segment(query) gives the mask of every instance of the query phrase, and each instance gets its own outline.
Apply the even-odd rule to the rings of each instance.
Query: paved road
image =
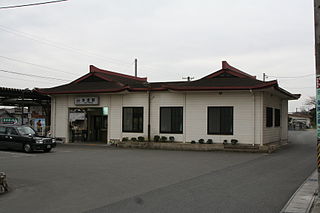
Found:
[[[54,153],[41,153],[27,154],[16,152],[8,152],[0,151],[0,169],[6,172],[13,191],[0,197],[0,212],[14,213],[19,212],[33,213],[60,212],[90,212],[94,213],[107,212],[240,212],[279,212],[293,193],[315,168],[315,133],[310,131],[290,133],[291,146],[272,154],[264,154],[213,152],[185,152],[150,150],[135,150],[88,146],[59,146]]]

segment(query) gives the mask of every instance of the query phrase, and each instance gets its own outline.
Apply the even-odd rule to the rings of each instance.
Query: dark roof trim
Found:
[[[213,73],[209,75],[204,77],[205,78],[213,78],[218,76],[223,73],[227,73],[238,77],[241,78],[249,78],[256,79],[256,77],[254,76],[252,76],[234,67],[230,65],[225,61],[222,61],[222,69],[219,71]]]
[[[50,94],[73,94],[90,93],[103,93],[107,92],[105,93],[112,92],[120,92],[128,89],[128,87],[122,87],[124,88],[114,89],[105,89],[89,90],[85,90],[65,91],[51,92],[48,94],[52,95]],[[45,92],[41,92],[41,90],[38,92],[45,94],[47,93]]]
[[[301,94],[293,94],[281,88],[277,85],[275,88],[277,90],[282,93],[283,93],[288,96],[292,98],[293,99],[299,99],[301,96]]]
[[[188,86],[164,86],[167,88],[173,90],[184,90],[186,91],[190,90],[194,91],[199,90],[226,90],[249,89],[260,89],[275,86],[279,85],[275,79],[274,81],[266,82],[263,84],[255,86],[239,86],[219,87],[206,87]]]
[[[147,80],[146,76],[145,78],[143,78],[137,77],[123,74],[110,71],[106,70],[103,70],[98,68],[93,65],[90,65],[90,73],[100,72],[101,73],[105,73],[111,75],[117,76],[125,78],[127,78],[140,81],[146,82]]]

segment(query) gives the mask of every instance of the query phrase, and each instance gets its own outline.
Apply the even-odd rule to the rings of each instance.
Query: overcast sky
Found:
[[[176,81],[188,76],[198,79],[220,69],[222,60],[226,60],[229,64],[261,79],[263,74],[270,76],[267,80],[278,80],[281,87],[293,93],[303,94],[299,101],[289,101],[289,110],[294,111],[302,106],[307,98],[315,95],[314,35],[313,0],[270,0],[266,1],[248,0],[134,0],[70,0],[66,2],[39,6],[0,10],[0,70],[4,70],[40,76],[52,77],[49,79],[23,76],[0,71],[0,86],[18,88],[50,87],[64,84],[89,72],[89,65],[92,64],[100,68],[127,74],[134,75],[134,58],[138,58],[139,64],[138,76],[148,77],[148,81]],[[0,7],[5,6],[38,2],[42,0],[1,0]]]

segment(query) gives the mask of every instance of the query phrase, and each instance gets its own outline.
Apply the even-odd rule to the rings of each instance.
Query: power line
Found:
[[[115,62],[106,62],[122,66],[132,67],[131,63],[121,61],[117,59],[112,58],[103,56],[89,51],[78,49],[62,43],[53,41],[43,38],[38,37],[29,33],[24,32],[20,31],[1,25],[0,26],[0,30],[19,36],[21,36],[34,41],[37,42],[60,49],[73,52],[76,53],[91,57],[104,61],[106,61],[106,58]]]
[[[3,58],[7,60],[15,61],[21,63],[29,64],[30,65],[35,66],[46,69],[58,72],[71,74],[72,75],[76,76],[76,74],[70,72],[64,71],[58,69],[52,68],[45,66],[33,63],[20,60],[11,58],[10,57],[2,56],[0,54],[0,58]]]
[[[57,3],[65,1],[69,1],[67,0],[57,0],[53,1],[41,2],[26,4],[18,5],[6,6],[0,7],[0,9],[10,9],[22,7],[33,6],[43,5],[46,4]]]
[[[25,79],[13,77],[3,76],[1,74],[1,78],[5,78],[10,79],[24,81],[25,83],[26,79]],[[43,83],[48,84],[49,81],[52,83],[52,81],[50,80],[46,81],[40,81],[42,80],[38,81],[40,80],[30,79],[32,80],[27,80],[29,81],[38,82],[36,83],[40,82]]]
[[[48,79],[62,81],[72,81],[70,80],[62,79],[58,78],[43,76],[36,75],[32,74],[28,74],[12,71],[11,71],[0,69],[0,72],[3,72],[13,74],[25,76],[31,77],[35,77],[44,79]]]
[[[281,76],[276,76],[266,75],[267,77],[280,78],[302,78],[311,76],[315,76],[315,74],[307,74],[309,75],[295,76],[288,76],[284,77],[284,76],[279,77]]]

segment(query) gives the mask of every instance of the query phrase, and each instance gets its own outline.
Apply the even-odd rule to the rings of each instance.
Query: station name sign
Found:
[[[74,99],[75,105],[99,105],[99,97],[77,97]]]

